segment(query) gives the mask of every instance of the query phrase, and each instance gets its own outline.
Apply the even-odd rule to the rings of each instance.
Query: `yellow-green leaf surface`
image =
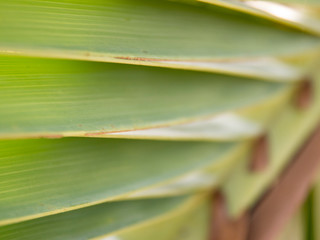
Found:
[[[100,63],[80,61],[15,57],[0,57],[0,93],[1,97],[0,108],[0,138],[78,136],[89,134],[106,133],[168,126],[200,120],[204,120],[219,114],[236,110],[244,110],[243,117],[257,122],[260,127],[265,125],[272,114],[290,95],[293,89],[293,85],[288,83],[278,83],[225,76],[209,73],[109,63]],[[257,114],[254,109],[259,109]]]
[[[254,15],[271,20],[276,21],[274,22],[285,24],[306,31],[320,35],[320,6],[319,1],[310,2],[306,1],[271,1],[249,0],[243,0],[245,1],[237,0],[197,0],[195,1],[203,2],[240,11]]]
[[[159,127],[147,129],[99,134],[91,134],[91,136],[95,136],[113,138],[153,139],[176,140],[214,140],[218,141],[243,140],[256,137],[262,134],[272,127],[272,121],[283,108],[287,102],[291,100],[295,88],[292,86],[282,93],[265,101],[262,103],[249,108],[236,111],[219,114],[213,117],[190,122],[191,123],[178,124],[165,127]]]
[[[319,47],[320,41],[318,37],[313,36],[274,24],[251,16],[220,8],[209,8],[163,0],[111,0],[107,1],[101,0],[86,1],[82,0],[45,1],[31,0],[0,1],[0,30],[1,34],[0,43],[0,52],[8,54],[13,54],[116,62],[201,70],[226,72],[236,74],[255,76],[277,80],[297,80],[301,74],[302,69],[307,67],[305,62],[297,67],[293,63],[296,58],[302,55],[312,56]]]
[[[128,227],[120,230],[94,239],[95,240],[110,240],[114,239],[133,240],[151,239],[158,240],[199,240],[208,240],[211,208],[211,197],[204,198],[195,196],[186,204],[181,205],[172,211],[158,217],[158,218],[143,222],[135,226]]]
[[[204,240],[207,233],[208,213],[208,202],[202,197],[197,196],[195,197],[187,197],[167,198],[127,201],[106,203],[52,216],[45,217],[33,220],[0,227],[0,234],[2,239],[15,240],[44,239],[48,240],[73,239],[89,239],[102,237],[102,239],[115,240],[136,240],[147,239],[152,236],[152,239],[166,240],[175,239],[183,239],[184,228],[190,220],[189,217],[194,217],[198,219],[201,225],[195,225],[191,231],[195,233],[199,240]],[[164,228],[158,228],[164,224]],[[149,232],[152,228],[153,232]]]
[[[64,138],[57,139],[0,140],[0,225],[57,213],[103,202],[132,198],[160,196],[187,193],[211,188],[219,183],[225,174],[237,160],[247,154],[249,143],[177,142],[109,139],[97,138]]]
[[[248,163],[245,161],[239,161],[239,164],[233,167],[233,171],[228,175],[230,176],[227,180],[223,182],[223,188],[228,200],[230,214],[237,216],[243,212],[247,208],[256,201],[256,200],[267,188],[286,165],[319,122],[320,116],[320,77],[319,73],[314,82],[314,94],[315,94],[312,105],[308,109],[304,110],[299,109],[293,105],[289,105],[282,113],[278,115],[278,119],[274,123],[270,131],[268,132],[270,140],[270,158],[268,167],[265,172],[257,173],[252,173],[248,168]]]

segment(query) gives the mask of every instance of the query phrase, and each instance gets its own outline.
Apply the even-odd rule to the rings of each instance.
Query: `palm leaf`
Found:
[[[318,35],[320,35],[320,19],[319,15],[320,11],[320,5],[318,1],[308,1],[309,6],[305,5],[306,1],[300,1],[302,0],[294,1],[290,0],[278,1],[271,1],[247,0],[243,1],[237,0],[230,0],[226,1],[218,0],[196,0],[198,1],[220,6],[236,10],[257,16],[279,23],[283,24],[305,31]]]
[[[268,79],[290,80],[299,78],[308,67],[307,63],[300,64],[296,62],[296,58],[301,57],[307,58],[309,62],[315,58],[314,54],[320,43],[319,38],[295,31],[248,16],[219,8],[209,9],[169,1],[129,0],[104,1],[100,0],[87,1],[79,0],[49,1],[23,0],[13,0],[0,2],[0,13],[2,20],[0,24],[0,31],[2,35],[0,42],[0,52],[10,54],[39,56],[137,64],[189,69],[224,72]]]
[[[176,125],[178,124],[204,120],[213,117],[218,114],[236,110],[245,112],[238,114],[250,122],[257,122],[248,125],[258,125],[259,129],[264,128],[273,112],[277,110],[290,95],[294,87],[292,84],[266,82],[226,76],[176,70],[123,65],[64,60],[54,60],[33,58],[1,57],[1,64],[6,67],[0,69],[0,94],[2,98],[0,105],[0,112],[7,117],[0,119],[0,134],[1,138],[24,137],[37,137],[74,136],[124,131]],[[224,99],[229,95],[229,100]]]
[[[208,202],[202,197],[176,197],[178,198],[157,199],[130,201],[107,203],[85,208],[79,210],[15,224],[7,226],[0,227],[0,233],[3,238],[8,239],[21,239],[25,240],[30,239],[88,239],[97,238],[103,235],[103,239],[115,240],[120,239],[124,236],[128,239],[132,240],[139,239],[139,237],[154,237],[159,240],[163,236],[178,238],[185,226],[188,226],[188,217],[195,217],[202,223],[194,233],[198,237],[206,235],[203,226],[208,218]],[[165,220],[165,228],[162,236],[157,236],[153,230],[162,225]]]
[[[229,217],[235,218],[250,208],[277,177],[320,119],[320,76],[317,71],[320,55],[319,3],[313,0],[308,5],[299,0],[269,1],[169,0],[61,0],[13,0],[0,2],[0,180],[0,239],[27,239],[182,240],[207,240],[211,208],[211,192],[219,188],[226,198]],[[268,134],[270,149],[270,161],[266,170],[259,174],[247,168],[252,160],[252,146],[257,136]],[[314,94],[311,105],[305,110],[297,106],[303,80],[309,80],[309,97]],[[274,9],[288,10],[281,16]],[[288,11],[301,18],[290,18]]]
[[[239,162],[239,164],[229,176],[231,177],[225,180],[223,184],[224,191],[230,200],[228,201],[230,214],[234,216],[238,216],[249,206],[255,202],[258,198],[268,187],[280,173],[296,152],[298,147],[301,145],[314,129],[317,125],[320,118],[320,88],[319,73],[314,82],[315,96],[313,104],[308,110],[301,110],[292,105],[287,106],[278,119],[277,124],[274,124],[269,133],[270,143],[270,161],[268,166],[268,170],[256,175],[250,171],[247,166],[247,162]],[[246,194],[239,194],[242,192],[246,192]]]
[[[64,138],[66,139],[30,140],[13,140],[1,141],[1,179],[0,183],[1,189],[0,209],[1,213],[0,225],[16,222],[92,205],[107,201],[112,201],[121,199],[173,195],[208,189],[218,184],[234,161],[246,151],[249,144],[190,142],[175,142],[139,141],[84,138]]]

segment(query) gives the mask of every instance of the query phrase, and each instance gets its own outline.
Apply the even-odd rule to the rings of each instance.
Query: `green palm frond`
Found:
[[[72,1],[68,0],[60,1],[14,0],[0,3],[0,12],[2,19],[0,23],[1,34],[0,51],[8,54],[62,58],[137,64],[154,66],[224,72],[275,80],[283,80],[295,79],[304,72],[308,65],[305,60],[302,65],[295,61],[300,57],[306,58],[309,62],[320,54],[316,51],[320,46],[319,38],[246,15],[219,8],[210,9],[163,0],[159,1],[141,0],[130,1],[126,0],[106,1],[99,0],[87,1]]]
[[[237,218],[256,203],[258,199],[270,186],[288,164],[293,156],[316,126],[320,118],[320,81],[318,67],[320,59],[320,5],[317,0],[310,1],[202,0],[12,0],[0,2],[0,239],[9,240],[50,239],[141,240],[208,240],[212,208],[212,192],[219,190],[225,195],[227,202],[226,210],[231,218]],[[270,149],[269,164],[263,172],[254,172],[249,167],[255,140],[266,135]],[[304,108],[298,103],[303,84],[309,85],[309,106]],[[301,236],[305,236],[306,226],[300,213],[288,228],[299,225]],[[284,232],[280,239],[289,238]]]

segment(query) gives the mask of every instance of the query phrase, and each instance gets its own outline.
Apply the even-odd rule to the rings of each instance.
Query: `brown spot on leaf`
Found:
[[[301,81],[298,89],[294,99],[294,103],[296,107],[300,109],[304,109],[308,108],[311,104],[313,100],[313,95],[314,95],[312,79],[309,77],[307,77]]]
[[[255,141],[253,146],[251,159],[250,164],[250,170],[254,172],[259,172],[265,170],[268,165],[269,161],[269,143],[268,138],[266,134],[265,134],[261,136],[256,140]]]

